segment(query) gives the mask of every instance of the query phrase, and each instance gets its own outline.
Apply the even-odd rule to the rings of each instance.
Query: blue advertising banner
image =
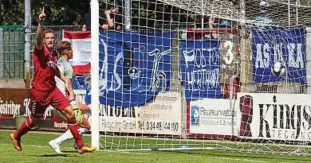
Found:
[[[105,105],[126,107],[141,106],[150,100],[151,100],[161,91],[166,91],[170,88],[171,68],[171,40],[173,33],[149,33],[145,34],[132,32],[124,33],[109,31],[101,31],[100,36],[100,56],[99,71],[100,81],[99,85],[100,97],[100,103]],[[90,103],[90,91],[88,91],[86,99],[86,103]]]
[[[186,101],[191,101],[200,99],[205,98],[221,98],[220,77],[220,61],[219,44],[220,44],[218,40],[208,40],[192,41],[180,40],[180,65],[182,81],[185,89],[185,93]]]
[[[306,51],[305,40],[305,33],[304,28],[289,29],[281,28],[274,28],[271,27],[267,28],[252,28],[252,48],[253,80],[257,83],[261,83],[287,80],[293,82],[306,83],[306,69],[305,64],[306,56],[305,49]],[[276,62],[280,62],[284,64],[287,74],[283,76],[274,76],[272,73],[271,68]]]

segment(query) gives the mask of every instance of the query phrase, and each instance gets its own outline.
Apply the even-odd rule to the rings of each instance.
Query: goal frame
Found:
[[[92,123],[91,124],[91,144],[98,149],[100,148],[99,143],[100,139],[99,126],[99,89],[93,89],[95,88],[99,88],[99,75],[98,71],[99,63],[99,32],[99,4],[98,0],[91,0],[90,5],[92,13],[91,20],[91,73],[91,77],[92,75],[91,84],[91,110],[92,114],[91,119]]]
[[[98,71],[99,63],[99,56],[98,58],[99,50],[99,43],[98,45],[99,37],[99,27],[98,29],[99,24],[98,19],[99,21],[99,5],[98,0],[91,0],[91,8],[92,14],[91,21],[92,39],[91,37],[92,42],[91,44],[92,48],[91,52],[92,57],[92,61],[91,72],[92,78],[91,82],[92,88],[99,88],[99,75]],[[91,123],[92,129],[92,145],[100,149],[99,120],[98,122],[99,116],[99,110],[98,112],[99,104],[99,89],[91,89],[92,98],[92,104],[91,102],[92,110],[92,125]],[[214,32],[219,33],[224,33],[237,34],[242,32],[242,29],[235,29],[231,28],[231,29],[226,28],[222,29],[215,29],[211,30],[207,29],[193,29],[189,28],[186,32],[187,32],[187,39],[191,34],[198,35],[202,35],[209,34]],[[185,108],[183,103],[181,106],[182,113],[186,113],[186,120],[183,122],[186,127],[185,131],[185,135],[184,139],[194,137],[199,138],[206,137],[210,138],[214,138],[213,135],[205,134],[200,135],[196,134],[190,134],[189,130],[190,110],[188,102]],[[232,109],[235,101],[236,88],[234,83],[236,79],[240,74],[238,73],[231,77],[228,87],[229,96],[228,99],[230,99],[230,104],[229,108]],[[179,148],[160,148],[155,150],[184,150],[195,149],[199,150],[206,149],[214,149],[216,148],[209,147],[195,148],[181,147]],[[307,78],[311,74],[310,57],[311,56],[307,55],[307,62],[306,66],[307,70]],[[223,135],[225,137],[219,137],[219,135],[216,135],[217,138],[228,140],[234,140],[238,138],[231,135],[231,136],[227,137]],[[148,151],[153,149],[127,149],[121,151],[144,151],[142,150]],[[311,48],[306,48],[306,54],[311,54]],[[237,49],[236,53],[240,56],[241,49]],[[241,35],[240,40],[240,44],[243,44],[243,38]],[[309,30],[309,36],[311,30],[307,29],[307,34]],[[307,89],[309,95],[310,93],[310,89]],[[309,83],[308,88],[311,87]],[[182,103],[184,102],[183,100],[182,98]]]

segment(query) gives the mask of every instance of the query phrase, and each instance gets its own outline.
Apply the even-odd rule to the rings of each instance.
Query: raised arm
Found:
[[[110,13],[111,15],[111,10],[107,10],[105,11],[107,22],[108,28],[114,28],[115,24],[113,18],[112,20]]]
[[[37,47],[38,49],[42,49],[43,45],[43,39],[44,35],[43,30],[43,22],[46,16],[44,12],[44,6],[39,16],[37,31]]]

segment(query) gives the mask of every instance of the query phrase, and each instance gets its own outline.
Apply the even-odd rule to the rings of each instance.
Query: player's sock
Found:
[[[29,117],[27,117],[22,124],[19,129],[15,132],[14,137],[17,139],[19,139],[25,134],[29,131],[31,130],[31,128],[35,126],[35,124],[33,120]]]
[[[70,130],[68,129],[67,131],[58,137],[59,138],[54,139],[54,143],[55,143],[60,146],[61,144],[68,140],[73,138],[73,136]]]
[[[70,130],[75,140],[75,142],[77,145],[80,150],[84,145],[82,138],[82,137],[79,133],[78,128],[79,130],[79,127],[75,120],[70,121],[72,122],[68,122],[68,127]]]
[[[87,132],[88,130],[84,128],[79,128],[79,133],[82,137],[83,135],[83,134]],[[76,143],[73,144],[74,149],[78,150],[78,145],[77,147]]]

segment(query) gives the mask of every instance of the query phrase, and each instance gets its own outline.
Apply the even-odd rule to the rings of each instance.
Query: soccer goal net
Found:
[[[271,0],[267,1],[253,0],[115,0],[91,0],[92,37],[91,88],[86,95],[92,98],[92,133],[93,145],[98,145],[101,149],[112,150],[153,150],[220,149],[252,152],[283,153],[297,153],[310,154],[309,144],[311,137],[310,73],[311,75],[310,52],[311,37],[310,33],[311,2],[306,0]]]

